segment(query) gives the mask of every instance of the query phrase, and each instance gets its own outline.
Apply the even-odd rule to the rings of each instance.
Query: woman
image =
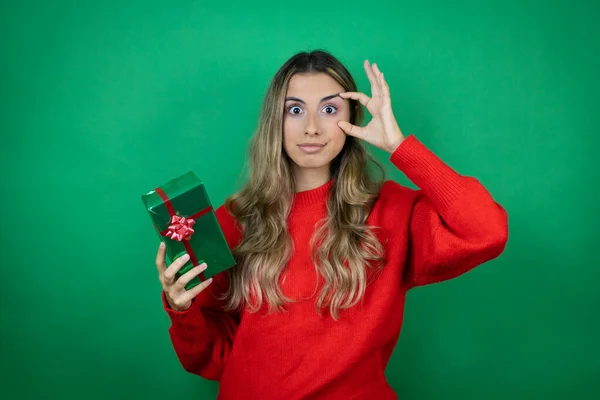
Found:
[[[502,254],[507,241],[507,213],[475,178],[459,175],[424,146],[414,135],[404,136],[392,112],[389,88],[378,66],[365,61],[364,67],[371,85],[372,97],[359,93],[349,72],[336,58],[323,51],[295,54],[276,74],[266,94],[259,126],[250,146],[250,176],[244,188],[215,210],[221,227],[239,265],[187,291],[184,285],[208,266],[201,265],[175,280],[176,273],[188,258],[182,257],[166,267],[164,246],[159,249],[156,262],[160,274],[164,307],[171,320],[170,336],[177,355],[186,371],[220,382],[219,399],[391,399],[397,397],[385,379],[384,372],[400,333],[406,292],[414,287],[452,279]],[[420,188],[410,189],[389,180],[383,182],[370,178],[368,161],[379,166],[363,149],[363,140],[389,153],[391,162]],[[362,128],[363,105],[373,117],[369,124]]]

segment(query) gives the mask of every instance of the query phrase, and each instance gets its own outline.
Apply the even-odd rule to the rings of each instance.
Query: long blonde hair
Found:
[[[277,72],[270,84],[263,103],[257,130],[249,143],[248,154],[249,177],[243,188],[225,200],[225,207],[235,218],[243,229],[243,238],[233,252],[238,265],[229,270],[230,286],[224,296],[229,310],[241,309],[245,304],[251,312],[257,311],[265,300],[270,311],[283,309],[286,302],[294,301],[284,295],[278,282],[293,252],[293,242],[287,230],[287,222],[295,191],[295,183],[291,160],[284,151],[282,134],[284,103],[290,78],[297,73],[327,73],[347,91],[357,91],[356,84],[347,69],[333,55],[321,50],[309,52],[301,52],[291,57]],[[328,215],[318,226],[311,240],[312,258],[318,273],[325,281],[315,304],[318,312],[327,306],[334,320],[338,318],[341,310],[355,305],[364,295],[370,270],[379,271],[384,263],[384,249],[371,230],[365,223],[371,208],[379,193],[385,174],[383,168],[366,151],[360,141],[348,135],[341,153],[331,162],[330,170],[333,181],[327,203]],[[362,124],[363,112],[360,103],[351,100],[350,122],[357,125]],[[369,161],[380,170],[382,177],[377,181],[368,176]]]

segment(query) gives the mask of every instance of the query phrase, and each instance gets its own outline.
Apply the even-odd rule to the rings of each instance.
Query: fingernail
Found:
[[[207,264],[205,263],[204,263],[200,265],[200,270],[203,271],[207,268]]]
[[[188,259],[190,258],[189,253],[188,255],[187,253],[183,255],[182,258],[184,261],[190,260]]]
[[[165,243],[161,241],[159,246],[161,249],[165,247]]]

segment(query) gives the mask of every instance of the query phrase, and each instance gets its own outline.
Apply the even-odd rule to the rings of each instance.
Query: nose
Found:
[[[308,117],[307,115],[307,119],[306,134],[307,134],[312,136],[320,134],[316,118],[312,113],[309,113]]]

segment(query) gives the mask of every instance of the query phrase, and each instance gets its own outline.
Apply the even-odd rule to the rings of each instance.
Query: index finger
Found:
[[[166,252],[166,248],[165,243],[161,241],[159,248],[157,253],[155,262],[159,273],[160,274],[164,272],[166,268],[165,256]]]
[[[343,98],[349,98],[354,100],[358,100],[362,105],[368,108],[368,105],[371,99],[370,97],[365,94],[361,92],[342,92],[338,95]]]

